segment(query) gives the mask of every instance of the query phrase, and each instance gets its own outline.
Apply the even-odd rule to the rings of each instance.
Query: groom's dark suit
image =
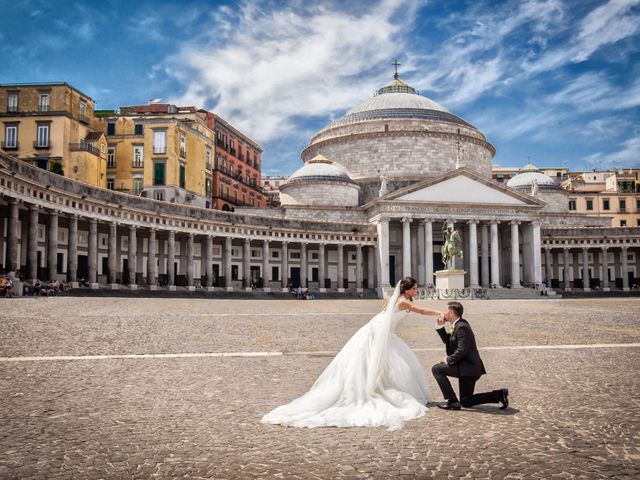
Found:
[[[501,390],[495,390],[491,392],[474,394],[475,384],[480,377],[486,373],[485,369],[477,348],[474,334],[468,322],[461,317],[456,323],[452,334],[444,327],[438,328],[437,332],[446,346],[446,363],[440,363],[433,366],[432,372],[442,391],[444,397],[449,403],[458,401],[448,377],[459,378],[460,404],[464,407],[469,407],[480,404],[489,403],[500,403],[502,394]]]

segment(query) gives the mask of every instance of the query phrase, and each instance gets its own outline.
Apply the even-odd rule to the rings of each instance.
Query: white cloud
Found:
[[[523,62],[523,68],[531,73],[537,73],[547,71],[567,64],[583,62],[589,58],[603,46],[613,44],[623,39],[637,34],[640,29],[640,13],[631,9],[640,4],[640,0],[610,0],[609,2],[595,9],[583,18],[579,25],[577,33],[572,36],[567,44],[547,51],[539,58]]]
[[[258,2],[253,0],[242,4],[237,15],[222,8],[213,15],[219,22],[229,42],[216,43],[218,29],[213,27],[209,34],[184,48],[180,53],[169,60],[168,64],[178,64],[169,72],[185,82],[186,92],[176,102],[210,107],[258,141],[265,142],[289,133],[296,127],[297,119],[330,115],[350,107],[367,97],[374,88],[391,76],[391,67],[381,76],[373,75],[363,79],[363,73],[388,63],[405,49],[404,33],[411,25],[418,2],[414,0],[397,1],[383,0],[360,14],[310,4],[302,8],[283,7],[272,11],[260,10]]]
[[[584,162],[598,168],[614,168],[631,167],[636,168],[640,167],[640,136],[636,130],[633,137],[629,138],[622,144],[622,148],[612,152],[598,152],[585,157]]]

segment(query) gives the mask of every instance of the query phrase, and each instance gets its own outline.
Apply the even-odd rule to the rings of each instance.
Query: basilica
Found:
[[[465,288],[582,290],[630,290],[640,275],[640,228],[612,227],[609,218],[570,214],[566,190],[530,164],[504,186],[491,180],[492,159],[496,151],[480,129],[420,94],[397,75],[354,108],[315,134],[301,154],[303,165],[280,187],[280,207],[238,208],[233,212],[219,211],[129,195],[65,178],[0,152],[0,219],[4,231],[0,239],[0,269],[19,272],[27,284],[38,278],[87,284],[91,288],[171,290],[204,288],[210,291],[286,291],[299,285],[318,292],[375,292],[382,297],[399,278],[410,275],[426,286],[435,283],[435,272],[444,268],[441,257],[443,230],[450,226],[461,234],[464,255],[454,267],[464,271]]]

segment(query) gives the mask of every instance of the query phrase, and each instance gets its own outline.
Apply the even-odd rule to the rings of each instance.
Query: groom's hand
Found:
[[[444,325],[445,321],[444,315],[442,314],[440,314],[437,318],[437,325],[439,326]]]

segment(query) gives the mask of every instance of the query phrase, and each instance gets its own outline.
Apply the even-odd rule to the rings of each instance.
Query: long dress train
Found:
[[[308,392],[288,404],[278,407],[263,417],[261,423],[279,424],[297,427],[309,427],[334,426],[338,427],[361,426],[385,426],[392,430],[401,428],[407,420],[422,416],[431,397],[424,371],[415,354],[394,332],[395,326],[408,312],[400,310],[397,305],[399,291],[397,287],[385,310],[374,317],[354,334],[321,374]]]

